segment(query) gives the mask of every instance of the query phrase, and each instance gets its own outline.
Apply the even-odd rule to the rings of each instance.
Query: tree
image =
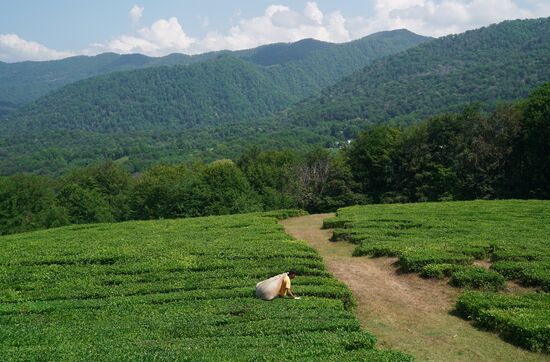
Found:
[[[355,185],[352,180],[350,168],[342,157],[334,155],[329,151],[321,148],[317,148],[304,155],[302,159],[290,170],[291,174],[289,178],[289,192],[295,200],[299,207],[310,212],[320,212],[335,211],[337,208],[363,202],[363,198],[356,194],[353,187]]]
[[[202,167],[196,165],[194,168],[182,165],[173,166],[159,165],[148,170],[138,178],[132,190],[130,205],[132,218],[141,219],[171,218],[200,216],[207,215],[206,206],[208,201],[209,189],[202,179]]]
[[[0,178],[0,234],[6,234],[34,230],[34,229],[55,227],[69,224],[68,211],[57,203],[52,181],[48,178],[39,176],[20,174],[10,177],[4,177]]]
[[[111,161],[105,161],[86,167],[78,168],[74,169],[66,175],[60,179],[60,187],[66,193],[76,193],[80,196],[73,195],[77,198],[82,198],[86,199],[92,197],[97,199],[97,205],[107,203],[107,210],[101,211],[102,215],[112,215],[106,219],[112,218],[117,221],[122,221],[128,219],[129,215],[128,202],[129,192],[131,188],[132,179],[128,171],[118,164]],[[69,183],[78,186],[77,188],[73,187],[68,187]],[[71,206],[75,212],[76,205]]]
[[[206,214],[220,215],[224,214],[260,211],[261,207],[259,197],[253,189],[243,173],[232,160],[219,160],[208,165],[204,168],[203,175],[203,179],[208,188],[208,198],[205,207]]]
[[[296,153],[289,150],[279,151],[260,151],[258,147],[253,147],[244,153],[239,159],[237,163],[254,190],[260,195],[261,202],[265,210],[271,210],[289,208],[295,207],[295,202],[286,192],[288,188],[289,178],[289,170],[297,163],[298,157]]]
[[[550,198],[550,82],[533,91],[523,106],[523,116],[518,135],[515,141],[511,167],[508,169],[513,185],[512,196],[539,198]]]
[[[394,127],[384,126],[375,126],[360,134],[347,151],[347,161],[351,167],[354,178],[361,186],[362,192],[368,195],[371,200],[376,203],[380,202],[386,193],[390,191],[392,178],[392,157],[401,138],[402,133],[400,129]]]
[[[62,184],[57,193],[57,202],[67,210],[70,222],[75,224],[103,222],[111,222],[115,221],[109,205],[105,198],[97,191],[93,189],[83,187],[75,183],[67,182]]]

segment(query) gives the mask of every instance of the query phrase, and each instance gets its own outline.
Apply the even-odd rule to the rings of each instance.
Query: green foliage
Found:
[[[73,170],[59,180],[58,185],[58,195],[61,205],[65,206],[70,212],[72,223],[122,221],[127,219],[129,212],[128,200],[132,181],[129,172],[119,165],[113,162],[103,162],[86,167]],[[87,209],[83,215],[79,215],[83,209]]]
[[[536,254],[535,258],[528,260],[517,261],[518,255],[514,255],[513,250],[507,257],[507,259],[497,261],[493,264],[492,268],[508,278],[508,279],[519,280],[526,286],[540,286],[546,291],[550,292],[550,258],[545,250],[536,250],[530,250],[530,254]]]
[[[67,58],[62,60],[38,62],[0,63],[0,102],[10,102],[16,107],[34,100],[47,93],[65,85],[82,79],[98,75],[162,65],[185,64],[191,63],[200,59],[199,57],[191,57],[181,54],[168,56],[160,58],[153,58],[138,54],[122,55],[111,53],[105,53],[93,57],[81,56]]]
[[[406,129],[386,126],[370,127],[353,142],[346,153],[355,180],[373,203],[380,203],[426,201],[440,201],[503,198],[548,198],[550,179],[547,175],[546,159],[550,137],[546,129],[550,124],[550,117],[540,117],[537,126],[530,131],[528,125],[532,124],[534,101],[540,109],[550,106],[550,87],[546,85],[534,90],[528,100],[514,105],[502,105],[492,114],[485,115],[475,106],[466,107],[461,114],[447,114],[432,117],[417,125]],[[526,142],[537,134],[538,141]]]
[[[263,216],[266,217],[270,217],[274,218],[278,220],[282,220],[287,219],[292,217],[296,217],[308,215],[307,211],[295,209],[284,209],[282,210],[278,210],[259,213]]]
[[[98,191],[91,189],[85,188],[77,184],[72,183],[68,183],[60,187],[57,196],[58,202],[67,210],[71,223],[111,222],[115,220],[107,202]]]
[[[524,105],[524,116],[520,125],[519,136],[515,141],[515,147],[522,151],[513,155],[508,170],[513,181],[515,195],[528,194],[532,197],[539,198],[550,198],[550,192],[549,188],[550,180],[550,129],[550,82],[546,84],[532,92]]]
[[[399,252],[400,257],[399,264],[403,271],[408,272],[420,272],[426,265],[433,264],[470,264],[474,259],[471,255],[460,255],[462,254],[446,250],[440,250],[436,249],[430,249],[420,252],[420,250],[402,251]],[[375,252],[376,250],[371,251],[367,248],[361,247],[361,251],[367,253],[364,255],[369,255],[369,253]],[[378,245],[377,248],[381,248]]]
[[[249,212],[261,210],[262,206],[258,200],[259,196],[253,190],[241,170],[232,161],[224,160],[207,165],[179,166],[171,166],[163,165],[152,168],[138,178],[133,189],[131,200],[131,213],[133,218],[142,219],[167,218],[187,217]]]
[[[58,203],[56,199],[56,193],[50,180],[44,177],[21,174],[9,177],[0,177],[0,235],[5,234],[27,231],[42,228],[55,227],[65,225],[69,223],[69,216],[67,210]]]
[[[289,120],[294,123],[298,122],[313,125],[321,121],[344,121],[360,118],[367,124],[391,121],[406,123],[412,123],[437,112],[456,111],[473,102],[481,102],[488,108],[501,100],[513,100],[525,96],[535,87],[550,79],[550,70],[544,62],[550,57],[550,18],[509,21],[457,35],[450,35],[430,41],[395,55],[378,60],[323,91],[321,96],[303,101],[291,109]]]
[[[157,67],[127,72],[121,72],[92,78],[73,83],[51,93],[30,104],[3,122],[7,133],[36,133],[39,129],[80,131],[112,134],[161,130],[165,132],[182,131],[197,125],[206,126],[218,125],[257,118],[279,110],[292,102],[292,96],[288,94],[263,72],[261,68],[245,61],[227,56],[217,59],[187,66]]]
[[[461,265],[448,263],[443,263],[441,264],[428,264],[423,267],[419,274],[422,277],[427,278],[431,278],[442,279],[446,277],[450,277],[454,272],[459,270],[463,267]]]
[[[450,280],[450,284],[457,287],[492,290],[498,290],[503,288],[505,284],[505,278],[499,273],[495,271],[486,269],[479,267],[465,267],[453,272]]]
[[[277,45],[235,53],[210,54],[190,59],[174,55],[175,59],[165,59],[171,64],[192,62],[196,64],[149,68],[99,76],[66,85],[21,108],[0,123],[0,151],[8,156],[0,162],[1,175],[24,171],[58,173],[69,166],[80,166],[102,159],[128,159],[136,170],[142,170],[158,161],[173,162],[196,160],[197,154],[207,161],[238,156],[252,145],[305,148],[308,144],[320,142],[318,133],[305,128],[298,133],[271,119],[257,120],[285,108],[294,102],[317,93],[323,88],[378,58],[395,53],[430,39],[402,30],[375,34],[354,42],[343,44],[334,44],[322,49],[302,51],[300,44]],[[280,54],[282,63],[268,66],[255,65],[253,57],[262,53],[261,57],[277,58]],[[56,62],[51,62],[54,77],[64,84],[67,74],[59,74]],[[16,63],[21,70],[12,81],[18,83],[18,77],[33,71]],[[39,88],[42,77],[34,75],[27,80]],[[80,67],[80,57],[60,61],[63,65],[74,60],[76,69]],[[151,58],[135,63],[138,68],[152,64]],[[0,101],[2,98],[2,85],[11,85],[10,79],[0,83]],[[37,73],[41,74],[42,63],[33,63]],[[70,74],[73,67],[66,66],[62,71]],[[109,61],[104,68],[107,73],[111,69]],[[291,54],[292,61],[283,61]],[[158,64],[164,64],[163,59],[158,59]],[[100,55],[96,61],[105,60]],[[24,89],[35,87],[27,84]],[[129,59],[123,56],[121,63]]]
[[[257,147],[252,147],[241,156],[238,161],[239,168],[243,171],[255,191],[261,195],[262,203],[266,209],[277,209],[295,207],[294,199],[289,196],[285,191],[288,186],[289,180],[292,176],[289,171],[299,162],[297,153],[289,150],[281,151],[267,151],[263,152]]]
[[[507,295],[487,293],[468,292],[461,296],[457,303],[457,310],[465,317],[474,320],[478,326],[495,331],[507,340],[530,350],[549,353],[550,349],[550,295],[545,293],[533,293],[518,295]]]
[[[375,126],[359,136],[358,140],[343,150],[329,150],[317,147],[305,152],[291,151],[263,151],[258,147],[251,147],[234,163],[228,160],[208,164],[202,163],[154,166],[132,178],[121,162],[108,162],[75,170],[52,183],[56,198],[44,216],[44,222],[28,222],[14,214],[25,214],[25,205],[5,203],[11,225],[0,228],[2,233],[20,231],[17,225],[27,224],[26,230],[69,223],[104,222],[116,220],[187,217],[293,208],[300,208],[310,212],[328,212],[344,206],[378,202],[383,203],[503,198],[512,196],[526,198],[534,196],[546,198],[550,182],[536,185],[527,179],[523,184],[518,181],[522,168],[516,167],[518,160],[527,159],[538,151],[520,146],[527,134],[521,131],[535,112],[526,109],[544,109],[550,88],[545,86],[536,90],[530,100],[513,105],[503,106],[490,115],[484,115],[475,107],[467,107],[461,114],[436,116],[406,130],[387,126]],[[482,259],[489,257],[489,248],[476,245],[462,247],[460,254],[447,250],[431,250],[427,255],[419,255],[394,245],[391,239],[396,233],[392,231],[355,251],[355,255],[400,255],[403,270],[419,271],[429,263],[469,263],[473,258]],[[547,287],[546,271],[528,267],[522,274],[523,281]],[[356,231],[345,229],[334,231],[334,237],[357,242]],[[415,228],[414,223],[403,219],[401,223],[389,223],[389,227],[400,229]],[[533,166],[533,173],[544,175],[546,171],[543,162]],[[505,254],[507,250],[492,250],[493,258]],[[514,249],[513,257],[532,256]],[[348,219],[326,222],[344,225]],[[538,144],[540,155],[545,152],[545,144]],[[532,99],[544,100],[532,106]],[[22,193],[33,193],[30,188]]]
[[[0,184],[0,190],[5,196],[5,223],[0,226],[1,233],[11,233],[59,225],[115,221],[206,216],[293,208],[300,204],[293,191],[300,170],[312,163],[319,153],[326,168],[324,178],[317,180],[306,205],[309,210],[332,209],[354,203],[356,199],[346,179],[348,172],[340,157],[323,151],[302,155],[289,151],[275,152],[252,149],[241,158],[237,164],[229,160],[222,160],[207,164],[198,163],[174,165],[158,165],[132,177],[119,163],[107,162],[75,169],[58,179],[36,178],[44,185],[43,190],[50,192],[50,199],[45,199],[33,206],[34,189],[24,188],[18,190],[19,197],[29,199],[25,204],[9,202],[16,178],[5,178],[6,184]],[[44,208],[44,215],[38,217],[45,222],[30,221],[23,217],[28,207]],[[303,187],[313,187],[310,183]]]
[[[480,201],[358,206],[340,209],[335,219],[328,220],[326,225],[336,227],[334,234],[335,239],[344,239],[359,244],[354,255],[389,256],[399,256],[399,266],[406,272],[418,272],[427,277],[455,276],[458,287],[463,281],[474,287],[474,280],[479,279],[479,288],[487,281],[496,285],[500,284],[500,277],[493,272],[469,267],[465,268],[459,266],[471,264],[474,259],[484,259],[491,258],[494,262],[492,269],[513,280],[518,280],[527,285],[548,288],[550,254],[546,235],[550,232],[548,224],[549,201],[536,201]]]
[[[324,227],[336,227],[333,238],[347,240],[359,244],[353,255],[388,256],[397,256],[399,265],[403,271],[416,272],[427,278],[450,278],[450,285],[457,287],[492,290],[502,289],[506,279],[516,280],[523,284],[548,291],[550,283],[550,247],[547,236],[550,232],[550,201],[527,201],[512,200],[507,201],[477,201],[355,206],[338,210],[337,217],[326,221]],[[538,351],[548,351],[549,341],[548,322],[550,318],[550,300],[547,293],[530,294],[523,296],[508,296],[474,293],[466,293],[459,301],[457,307],[462,314],[476,320],[486,328],[495,330],[521,346]],[[471,265],[474,259],[489,259],[494,262],[489,270]]]
[[[1,237],[2,253],[0,257],[0,353],[4,360],[38,359],[59,360],[136,360],[153,359],[204,360],[315,359],[391,361],[411,361],[412,357],[393,351],[374,350],[376,338],[361,328],[353,313],[346,308],[352,293],[327,272],[315,251],[302,242],[291,239],[271,216],[247,215],[79,226]],[[254,298],[256,282],[291,268],[300,271],[292,286],[302,300],[278,299],[268,302]]]
[[[257,194],[255,194],[245,176],[239,168],[231,160],[221,160],[208,165],[204,170],[204,181],[209,190],[207,204],[203,206],[205,209],[206,214],[217,214],[217,215],[258,211],[261,209]]]
[[[299,207],[311,212],[335,211],[336,209],[345,205],[360,204],[365,202],[363,196],[357,192],[357,186],[352,180],[350,167],[340,155],[333,156],[330,151],[320,148],[316,148],[304,154],[301,162],[296,163],[290,173],[290,179],[288,185],[289,192],[296,202]]]
[[[392,178],[392,152],[394,152],[397,144],[401,138],[401,134],[399,129],[385,126],[371,127],[368,132],[361,133],[347,152],[347,159],[355,178],[362,181],[363,191],[373,195],[373,202],[381,202],[380,197],[391,190],[390,182]]]
[[[323,63],[333,67],[323,73],[321,79],[331,78],[339,74],[346,74],[379,57],[394,53],[429,39],[403,30],[389,32],[381,32],[350,43],[342,44],[332,44],[309,39],[287,44],[279,43],[241,51],[220,51],[191,56],[183,54],[172,54],[164,57],[154,58],[138,54],[122,54],[106,53],[91,57],[78,56],[55,61],[39,62],[24,62],[9,64],[0,62],[0,111],[4,108],[8,112],[20,105],[27,103],[67,84],[90,77],[117,72],[162,66],[187,65],[214,59],[227,54],[243,59],[253,64],[274,66],[294,61],[295,65],[306,70],[308,65]]]

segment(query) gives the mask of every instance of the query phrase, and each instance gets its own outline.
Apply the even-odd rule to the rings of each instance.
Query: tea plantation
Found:
[[[183,361],[220,360],[337,360],[410,361],[412,357],[393,351],[375,349],[376,338],[361,328],[352,311],[353,299],[349,290],[325,271],[320,256],[304,243],[290,238],[275,221],[281,214],[256,214],[189,219],[74,226],[37,232],[0,237],[0,359],[10,361],[49,360],[179,360]],[[269,302],[254,299],[255,282],[291,269],[299,271],[294,283],[294,291],[302,296],[301,300],[279,299]]]
[[[464,295],[458,302],[457,309],[466,317],[476,320],[479,325],[499,332],[504,338],[531,350],[550,352],[550,293],[550,240],[550,201],[512,201],[480,201],[358,206],[340,209],[335,218],[325,220],[325,228],[335,228],[333,240],[348,240],[358,245],[353,255],[386,256],[396,256],[401,270],[405,272],[418,272],[421,276],[431,278],[448,278],[452,286],[474,289],[492,290],[493,293],[472,292]],[[536,292],[513,296],[494,293],[505,285],[506,279],[517,281],[525,286],[534,287]],[[474,260],[485,260],[490,262],[490,269],[474,265]]]

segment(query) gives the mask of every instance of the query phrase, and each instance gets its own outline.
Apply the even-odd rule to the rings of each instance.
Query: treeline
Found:
[[[0,178],[0,233],[5,234],[77,223],[108,222],[141,219],[174,218],[249,212],[299,207],[312,212],[332,211],[340,207],[352,204],[508,198],[550,198],[550,82],[532,92],[528,99],[513,104],[501,105],[492,114],[485,114],[477,106],[470,106],[461,113],[435,116],[413,127],[374,126],[359,135],[350,146],[337,150],[317,149],[304,153],[289,150],[268,151],[252,148],[235,161],[222,160],[207,164],[199,163],[154,166],[139,174],[132,174],[118,163],[108,162],[77,169],[59,178],[22,174]]]
[[[21,174],[0,178],[0,234],[5,234],[72,224],[187,217],[241,213],[299,207],[315,211],[331,209],[361,200],[345,199],[349,181],[345,177],[350,174],[342,158],[333,156],[328,151],[319,149],[304,155],[289,151],[267,152],[251,149],[236,162],[229,160],[222,160],[207,164],[202,163],[154,166],[141,174],[132,174],[116,162],[106,162],[83,168],[78,168],[57,179],[44,176]]]
[[[367,195],[369,202],[406,202],[508,198],[550,198],[550,82],[530,93],[529,99],[510,105],[500,105],[491,115],[485,115],[475,106],[468,107],[460,114],[449,114],[433,117],[416,126],[404,129],[385,126],[375,127],[361,134],[346,153],[348,162],[355,180],[361,184],[360,192]]]

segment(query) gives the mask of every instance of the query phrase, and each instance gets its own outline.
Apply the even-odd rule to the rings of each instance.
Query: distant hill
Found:
[[[427,40],[427,38],[403,30],[376,34],[354,42],[338,45],[308,40],[293,44],[276,44],[238,53],[239,59],[229,52],[214,59],[186,66],[158,67],[108,74],[79,81],[52,92],[23,108],[5,120],[1,128],[11,133],[40,132],[45,129],[73,130],[109,133],[122,131],[167,130],[181,130],[191,126],[212,125],[256,119],[284,109],[292,103],[309,96],[373,60],[405,49]],[[137,55],[121,58],[109,63],[109,67],[145,64],[147,57]],[[283,64],[276,64],[266,67],[254,64],[245,59],[278,59]],[[298,60],[284,62],[295,49]],[[320,50],[312,51],[317,46]]]
[[[303,101],[289,111],[288,123],[309,125],[326,122],[360,119],[368,123],[386,122],[392,120],[409,123],[438,112],[459,110],[466,104],[477,101],[489,109],[500,101],[507,101],[526,96],[534,87],[550,80],[550,18],[544,19],[509,21],[457,35],[446,36],[420,45],[399,54],[378,60],[323,91],[319,97]]]
[[[354,67],[366,65],[370,60],[405,49],[428,39],[405,31],[395,31],[376,34],[357,41],[345,44],[332,44],[311,39],[307,39],[293,43],[281,43],[262,46],[257,48],[233,52],[227,51],[211,52],[193,56],[182,54],[173,54],[163,57],[156,58],[138,54],[121,55],[112,53],[106,53],[91,57],[87,56],[79,56],[53,61],[30,61],[15,63],[0,63],[0,117],[12,110],[32,101],[49,92],[76,81],[96,76],[122,71],[126,71],[160,66],[181,65],[186,65],[214,59],[224,54],[229,54],[259,65],[275,65],[303,59],[316,52],[325,51],[321,57],[329,57],[333,54],[338,57],[337,53],[342,49],[346,52],[356,51],[359,58],[359,65],[355,59],[351,63]],[[344,72],[349,69],[344,60],[342,65]]]
[[[305,41],[306,56],[287,62],[288,56],[281,56],[276,64],[262,66],[248,60],[264,52],[284,53],[275,45],[240,53],[239,57],[229,54],[199,64],[148,69],[107,75],[78,82],[60,89],[13,113],[0,123],[0,173],[7,174],[22,171],[56,174],[71,166],[84,164],[103,158],[121,160],[137,170],[159,161],[170,162],[200,158],[206,160],[235,156],[250,146],[306,148],[313,144],[335,147],[369,124],[386,122],[413,123],[424,117],[442,112],[459,110],[469,103],[476,102],[486,109],[494,108],[496,103],[525,97],[532,89],[550,79],[550,19],[511,21],[429,41],[404,30],[376,34],[358,41],[336,45]]]
[[[129,70],[162,65],[187,64],[193,62],[193,57],[181,54],[170,55],[162,58],[153,58],[138,54],[122,55],[111,53],[105,53],[93,57],[83,56],[72,57],[60,60],[48,61],[28,61],[16,63],[0,63],[0,101],[7,102],[16,105],[27,103],[53,90],[78,80],[112,72]]]
[[[331,48],[334,44],[313,39],[305,39],[294,43],[279,43],[262,46],[257,48],[250,54],[245,56],[246,59],[256,64],[267,66],[277,64],[282,64],[291,61],[300,59],[314,52]]]
[[[277,111],[298,99],[286,91],[258,66],[234,57],[222,56],[221,58],[187,66],[158,67],[99,76],[70,84],[43,97],[8,118],[5,123],[10,126],[7,131],[11,133],[40,133],[44,130],[69,130],[106,133],[159,130],[164,131],[176,131],[199,125],[203,126],[258,118]]]
[[[314,95],[327,86],[378,58],[399,52],[431,39],[403,30],[375,34],[353,42],[342,44],[331,44],[308,40],[288,45],[275,44],[241,52],[217,54],[215,58],[194,64],[157,67],[102,75],[78,81],[55,90],[12,113],[0,122],[0,174],[9,174],[20,171],[47,173],[61,173],[64,168],[94,161],[102,158],[129,159],[140,168],[146,163],[187,159],[211,150],[221,140],[235,140],[242,144],[234,152],[249,144],[249,139],[259,132],[265,132],[276,127],[272,122],[259,119],[273,114],[306,97]],[[144,56],[117,58],[117,66],[143,64]],[[260,59],[278,59],[279,63],[266,66],[255,64]],[[216,152],[213,158],[233,152],[231,148]],[[290,48],[298,51],[293,61]]]

